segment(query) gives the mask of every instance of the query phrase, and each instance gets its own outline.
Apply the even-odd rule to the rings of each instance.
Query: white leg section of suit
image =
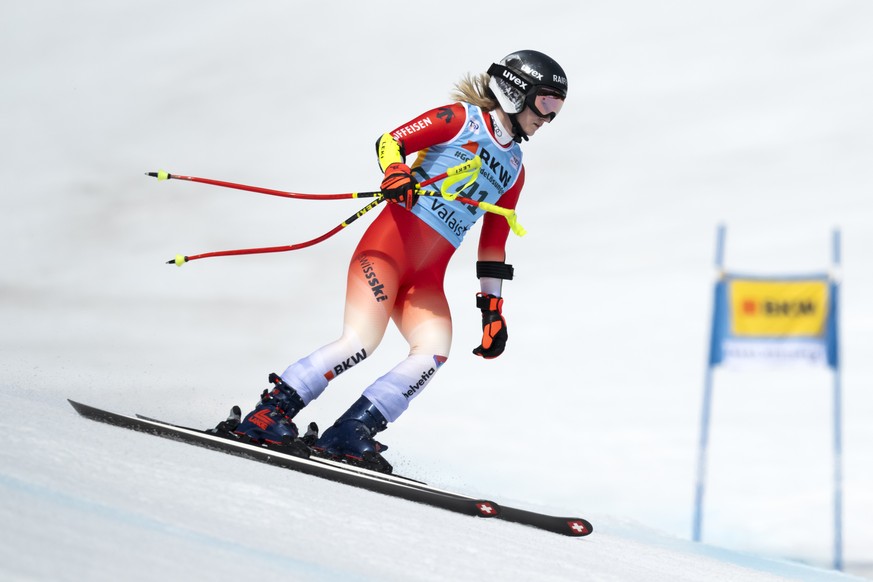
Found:
[[[364,391],[363,396],[376,406],[389,422],[393,422],[408,408],[410,401],[420,393],[433,377],[444,359],[438,359],[434,356],[420,355],[411,355],[373,383]]]
[[[328,373],[332,378],[364,360],[372,352],[364,347],[353,332],[347,332],[338,340],[320,348],[308,356],[290,365],[281,375],[282,380],[297,391],[303,401],[307,405],[321,395],[328,385]]]

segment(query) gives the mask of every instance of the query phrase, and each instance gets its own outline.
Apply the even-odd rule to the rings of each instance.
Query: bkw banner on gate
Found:
[[[836,368],[838,355],[836,320],[838,288],[826,275],[794,278],[767,278],[726,275],[716,283],[710,359],[710,366],[727,366],[801,364]]]

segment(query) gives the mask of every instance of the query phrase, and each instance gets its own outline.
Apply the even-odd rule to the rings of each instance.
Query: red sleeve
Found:
[[[404,156],[450,140],[460,132],[466,121],[466,110],[462,103],[453,103],[453,104],[433,109],[413,119],[390,132],[391,136],[401,145],[401,151]]]
[[[483,218],[483,226],[479,237],[478,260],[483,261],[505,261],[505,246],[510,230],[507,220],[502,216],[492,213],[487,213]],[[525,170],[523,165],[514,185],[502,195],[496,204],[506,208],[515,209],[525,180]]]

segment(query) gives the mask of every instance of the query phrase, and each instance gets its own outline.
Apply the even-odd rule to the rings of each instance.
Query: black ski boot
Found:
[[[387,428],[388,422],[379,410],[367,398],[363,396],[324,433],[318,440],[313,448],[323,456],[384,473],[391,473],[393,469],[380,453],[388,448],[371,437]]]
[[[275,373],[271,373],[268,380],[275,385],[271,391],[264,390],[259,403],[253,411],[246,415],[234,430],[235,434],[250,438],[253,442],[277,445],[289,445],[297,439],[299,432],[292,419],[305,405],[298,393]]]

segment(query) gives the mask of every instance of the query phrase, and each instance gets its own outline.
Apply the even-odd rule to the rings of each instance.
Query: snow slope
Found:
[[[717,225],[728,224],[727,266],[735,270],[769,273],[821,271],[829,266],[831,229],[843,230],[845,553],[848,570],[869,575],[873,565],[873,360],[873,228],[872,5],[856,1],[618,2],[595,4],[501,3],[518,24],[506,30],[490,5],[410,3],[140,2],[34,0],[2,7],[0,59],[5,74],[0,99],[0,241],[0,426],[9,437],[0,450],[0,577],[15,579],[183,579],[289,573],[298,579],[477,579],[492,573],[504,580],[618,580],[845,579],[821,569],[832,561],[831,376],[826,371],[717,372],[703,544],[688,543]],[[529,234],[508,249],[518,277],[504,289],[511,341],[505,357],[486,363],[468,354],[478,342],[473,243],[461,247],[446,283],[455,318],[455,350],[437,381],[385,435],[396,470],[451,488],[555,513],[582,513],[598,528],[587,540],[567,540],[518,526],[461,517],[78,419],[65,398],[205,426],[223,417],[231,404],[251,405],[273,372],[338,334],[345,267],[354,242],[370,217],[315,248],[286,255],[207,260],[179,269],[162,264],[176,254],[297,242],[320,234],[359,208],[360,202],[306,203],[143,177],[156,169],[307,192],[338,192],[376,186],[372,144],[377,134],[445,100],[453,81],[522,46],[554,54],[568,72],[572,94],[560,118],[524,148],[529,175],[519,215]],[[340,377],[303,418],[327,424],[404,351],[403,339],[390,330],[382,347],[360,370]]]

